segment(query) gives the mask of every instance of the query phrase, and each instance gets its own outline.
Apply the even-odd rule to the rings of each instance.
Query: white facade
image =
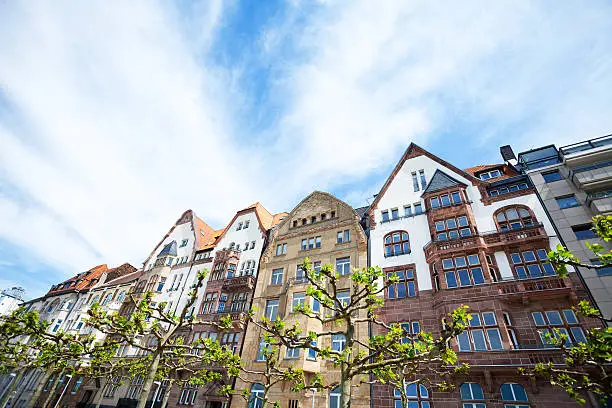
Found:
[[[432,290],[433,286],[429,265],[426,261],[423,248],[432,240],[425,208],[425,203],[421,197],[425,188],[421,183],[420,171],[423,171],[427,184],[438,169],[449,176],[466,185],[466,193],[471,203],[472,212],[476,222],[475,226],[480,234],[497,230],[493,215],[497,209],[510,205],[521,204],[528,206],[534,213],[538,222],[543,223],[544,228],[550,239],[550,247],[555,247],[559,241],[551,224],[535,193],[495,202],[485,205],[481,200],[481,192],[465,174],[453,170],[425,155],[406,159],[384,193],[380,196],[374,213],[375,228],[370,231],[370,265],[385,268],[401,265],[415,264],[417,284],[420,291]],[[383,241],[386,234],[399,230],[403,230],[409,233],[411,252],[404,255],[385,257],[384,245]],[[506,280],[514,277],[506,256],[505,252],[496,252],[495,256],[501,277]],[[399,212],[399,219],[383,222],[382,211],[388,211],[391,215],[391,210],[397,208]],[[412,172],[416,173],[419,186],[418,191],[414,191]],[[417,203],[421,205],[422,213],[415,216],[415,207]],[[405,206],[410,206],[412,215],[406,216]]]

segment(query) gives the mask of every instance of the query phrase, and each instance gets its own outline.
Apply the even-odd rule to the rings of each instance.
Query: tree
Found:
[[[89,316],[88,323],[118,343],[127,344],[138,349],[144,354],[141,358],[131,360],[123,367],[131,376],[143,374],[145,379],[137,408],[144,408],[154,381],[169,378],[179,382],[185,382],[183,374],[189,374],[189,383],[196,385],[201,385],[223,377],[219,370],[209,369],[213,365],[222,365],[229,367],[239,364],[239,358],[230,350],[219,345],[218,341],[206,338],[187,345],[185,335],[194,324],[218,324],[197,319],[189,313],[197,298],[198,291],[207,275],[208,271],[198,273],[197,280],[192,290],[188,293],[189,297],[185,305],[178,314],[166,311],[166,303],[152,304],[152,292],[145,293],[141,300],[130,294],[129,301],[135,310],[127,316],[115,313],[109,314],[95,303],[88,312]]]
[[[581,403],[585,401],[583,396],[584,392],[592,392],[603,402],[612,395],[612,328],[608,327],[596,327],[586,331],[586,342],[568,345],[566,341],[567,335],[556,330],[553,334],[548,335],[548,343],[561,349],[565,359],[565,365],[561,367],[551,364],[539,364],[532,370],[521,370],[522,374],[543,377],[555,385],[564,389],[570,397]],[[560,276],[566,276],[568,271],[567,266],[586,268],[596,270],[610,266],[612,262],[612,251],[606,251],[601,244],[585,243],[597,258],[598,263],[586,263],[577,258],[566,248],[559,244],[555,250],[549,252],[548,256]],[[612,241],[612,216],[597,216],[593,218],[593,229],[599,238],[606,242]],[[598,318],[603,320],[600,311],[596,309],[587,301],[583,299],[575,310],[581,315],[588,318]]]
[[[302,371],[291,366],[279,372],[274,359],[265,364],[274,375],[263,376],[268,381],[260,398],[264,407],[271,403],[268,393],[270,387],[277,381],[288,380],[292,382],[292,388],[341,389],[340,407],[349,408],[355,381],[361,384],[377,381],[402,384],[407,377],[411,380],[437,365],[439,371],[428,373],[437,375],[454,371],[453,365],[458,361],[456,355],[448,346],[448,340],[464,330],[469,319],[466,306],[459,308],[448,316],[441,336],[435,339],[431,333],[422,332],[414,343],[406,342],[407,332],[397,324],[387,324],[379,319],[375,311],[383,305],[382,295],[389,286],[398,282],[396,274],[385,281],[385,275],[379,267],[354,269],[350,277],[351,288],[349,297],[344,296],[346,288],[341,288],[340,277],[331,265],[325,265],[319,270],[314,269],[307,257],[301,267],[309,284],[305,293],[316,300],[330,312],[325,314],[317,313],[306,303],[298,305],[293,309],[296,313],[319,321],[324,329],[320,332],[309,331],[305,333],[297,322],[290,324],[279,319],[271,321],[264,316],[259,320],[255,319],[255,312],[251,310],[246,319],[265,333],[264,340],[266,357],[274,358],[278,346],[311,350],[319,358],[330,360],[340,371],[339,379],[325,383],[320,375],[315,377],[310,384],[305,384]],[[357,329],[370,326],[378,326],[384,333],[371,336],[365,341],[357,335]],[[322,347],[320,339],[343,335],[344,348]],[[255,383],[262,375],[258,373],[249,382]]]
[[[45,321],[41,321],[37,311],[28,311],[20,307],[9,315],[0,318],[0,361],[4,371],[11,370],[16,371],[16,377],[12,382],[9,390],[4,394],[0,407],[4,407],[19,381],[28,370],[37,369],[45,370],[45,374],[42,379],[42,384],[46,384],[54,373],[59,374],[68,374],[87,373],[92,365],[84,364],[84,359],[87,355],[96,365],[105,363],[106,356],[113,347],[111,343],[97,344],[93,336],[70,334],[60,330],[54,333],[48,330],[50,323]],[[34,406],[40,395],[42,388],[38,387],[30,402],[30,407]],[[47,405],[54,393],[50,393],[43,405]],[[60,380],[58,374],[53,386]]]

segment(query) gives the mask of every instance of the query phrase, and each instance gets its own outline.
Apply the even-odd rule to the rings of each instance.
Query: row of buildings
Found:
[[[516,370],[542,362],[562,363],[561,351],[547,346],[544,335],[556,328],[568,333],[568,342],[583,342],[586,330],[603,322],[578,317],[571,309],[582,299],[594,300],[608,319],[612,317],[612,277],[608,269],[572,271],[566,278],[557,277],[545,254],[561,242],[584,260],[591,260],[584,243],[596,241],[589,226],[591,216],[612,211],[612,136],[561,148],[547,146],[518,154],[518,160],[509,146],[501,148],[503,163],[462,169],[411,143],[369,206],[355,209],[329,193],[314,191],[289,212],[272,214],[258,202],[237,212],[225,228],[215,230],[190,210],[185,212],[152,250],[140,269],[127,264],[112,268],[102,264],[53,287],[45,296],[24,303],[52,323],[49,330],[92,332],[85,322],[87,308],[96,301],[107,310],[128,313],[124,302],[128,293],[154,292],[154,302],[167,302],[168,311],[181,311],[199,270],[207,267],[211,272],[190,313],[218,317],[229,315],[237,319],[252,306],[268,318],[299,319],[305,330],[322,331],[321,322],[294,315],[293,304],[307,302],[315,309],[317,304],[305,294],[307,285],[298,266],[307,255],[318,266],[331,263],[340,275],[338,290],[350,293],[350,270],[376,264],[389,274],[397,273],[401,280],[386,290],[380,316],[384,321],[404,323],[414,335],[422,330],[440,334],[442,317],[460,305],[468,305],[473,316],[467,331],[451,342],[461,361],[470,363],[470,375],[459,380],[456,391],[442,392],[423,386],[411,388],[410,407],[572,407],[576,404],[546,381],[525,379]],[[57,406],[125,406],[142,396],[142,377],[120,384],[119,378],[97,381],[73,377],[40,384],[42,373],[34,371],[23,377],[12,398],[11,407],[25,407],[34,390],[43,386],[42,400],[52,392]],[[160,405],[168,393],[168,407],[195,406],[210,408],[245,407],[247,402],[237,396],[230,400],[217,394],[219,382],[203,387],[171,387],[161,381],[152,402]],[[211,336],[241,355],[247,368],[257,370],[266,363],[261,360],[262,334],[252,324],[244,330],[237,325],[232,333],[217,333],[209,327],[194,327],[188,340]],[[271,399],[280,401],[281,407],[339,407],[339,392],[293,391],[281,385],[272,391]],[[287,349],[280,364],[302,367],[307,376],[322,372],[330,381],[339,375],[333,364],[306,350]],[[399,395],[388,385],[359,386],[354,394],[353,407],[398,407]],[[341,335],[318,339],[336,350],[345,347]],[[122,346],[118,356],[128,358],[138,351]],[[368,327],[358,327],[358,337],[368,339]],[[596,399],[587,398],[587,406],[597,407]],[[252,387],[237,380],[237,389]],[[257,384],[251,388],[253,395],[261,392]]]

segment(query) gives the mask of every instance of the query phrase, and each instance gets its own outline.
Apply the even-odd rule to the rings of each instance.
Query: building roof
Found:
[[[496,169],[500,169],[502,172],[502,176],[494,179],[486,180],[486,182],[492,182],[515,177],[520,174],[512,167],[502,163],[498,164],[483,164],[475,166],[465,169],[465,171],[476,177],[481,173],[487,171]]]
[[[376,195],[374,200],[367,210],[368,213],[376,208],[378,203],[382,198],[384,194],[406,161],[411,158],[421,156],[426,156],[440,164],[461,175],[472,181],[473,184],[480,184],[484,182],[477,178],[472,174],[460,169],[446,161],[422,148],[414,143],[410,143],[410,144],[402,156],[385,182],[379,193]]]
[[[89,288],[94,283],[98,282],[103,274],[109,270],[106,264],[102,264],[94,267],[85,272],[79,274],[52,287],[45,296],[64,293]]]
[[[107,282],[129,274],[131,274],[137,271],[135,267],[128,263],[125,263],[119,266],[108,270],[106,277]]]
[[[158,255],[158,257],[167,256],[177,256],[177,244],[176,240],[172,240],[171,242],[165,245]]]
[[[460,182],[437,168],[426,187],[423,191],[423,194],[431,192],[436,192],[448,188],[458,186],[465,186],[465,184]]]
[[[206,223],[200,218],[194,215],[193,219],[194,223],[194,232],[196,236],[196,241],[195,250],[198,250],[209,244],[216,239],[214,236],[215,230]]]
[[[135,270],[133,272],[119,276],[111,280],[109,280],[98,288],[103,288],[129,283],[138,279],[144,272],[141,270]]]

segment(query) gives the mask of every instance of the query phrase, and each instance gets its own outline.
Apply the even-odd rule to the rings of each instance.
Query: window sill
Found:
[[[286,256],[286,253],[282,253],[284,254],[275,254],[274,257],[280,257],[278,258]]]
[[[301,253],[304,252],[308,252],[316,250],[321,249],[321,247],[314,247],[312,248],[301,249],[297,252]]]
[[[389,255],[385,254],[384,257],[387,258],[391,258],[400,256],[407,255],[411,254],[411,251],[408,252],[400,254],[393,254]]]
[[[345,241],[341,242],[338,242],[334,245],[338,246],[342,246],[348,244],[349,244],[353,241]]]

